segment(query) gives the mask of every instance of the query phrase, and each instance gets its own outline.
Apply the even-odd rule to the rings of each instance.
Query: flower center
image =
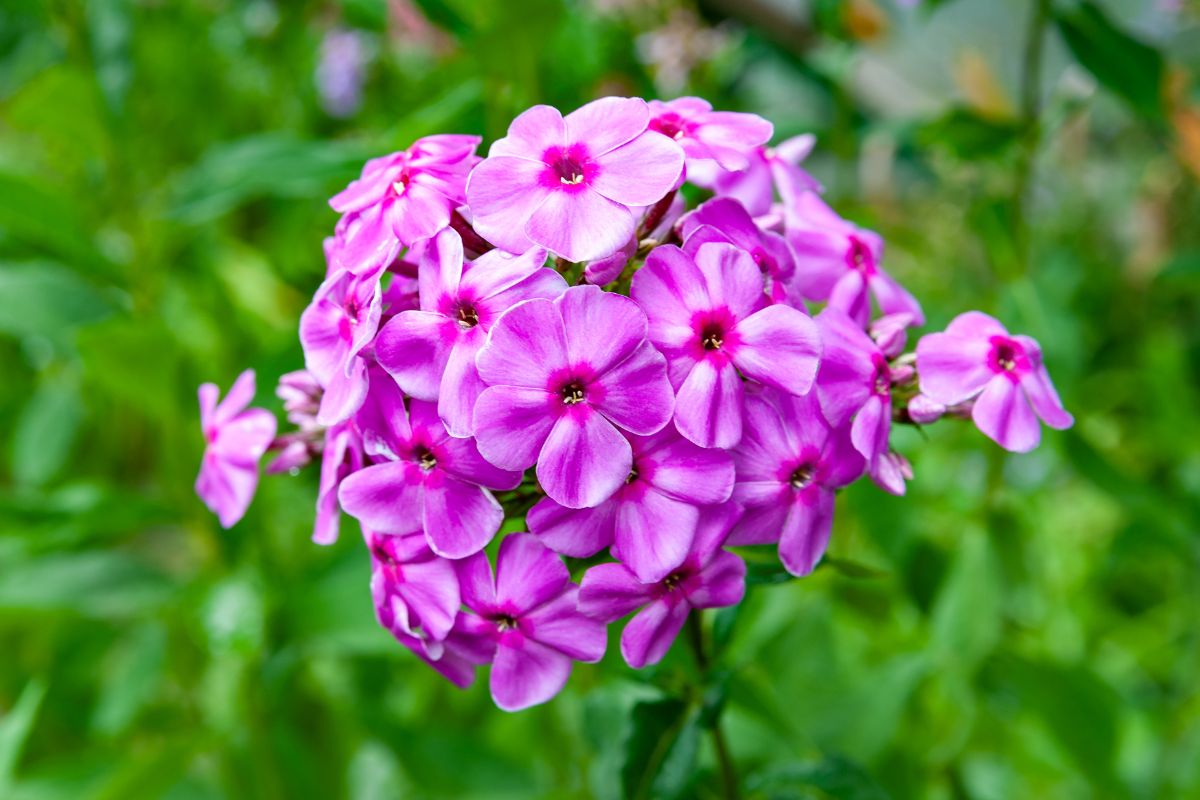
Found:
[[[1004,370],[1010,372],[1016,368],[1016,354],[1013,348],[1009,345],[1003,344],[998,347],[996,351],[996,360],[998,365]]]
[[[636,465],[635,464],[632,468],[625,481],[626,485],[632,484],[634,482],[638,479],[639,475]]]
[[[671,114],[656,119],[651,121],[649,128],[656,131],[677,141],[685,137],[686,133],[684,123],[677,115]]]
[[[473,306],[464,303],[459,305],[457,309],[457,321],[460,326],[465,329],[469,329],[477,325],[479,321],[477,310]]]
[[[414,452],[419,466],[427,472],[435,468],[437,464],[437,460],[434,454],[427,448],[419,445]]]
[[[721,326],[715,323],[708,323],[701,330],[701,343],[704,350],[709,351],[715,351],[722,347],[724,339],[724,332]]]
[[[569,156],[561,156],[553,165],[554,170],[558,174],[560,181],[563,185],[577,185],[584,181],[584,167],[577,161]]]
[[[398,196],[402,196],[406,190],[408,184],[405,178],[402,177],[392,183],[392,191]]]
[[[516,629],[518,626],[517,620],[513,616],[506,614],[501,614],[494,618],[497,630],[501,633]]]
[[[875,394],[882,396],[888,396],[890,393],[892,377],[890,370],[885,360],[879,354],[874,354],[872,357],[874,363],[875,371],[873,383],[873,390]]]
[[[372,550],[373,554],[377,560],[387,566],[392,567],[397,566],[398,563],[386,549],[377,545]]]
[[[815,474],[815,466],[809,463],[805,463],[797,467],[793,472],[790,478],[791,485],[796,489],[803,489],[809,486],[813,481]]]
[[[850,248],[848,252],[847,259],[851,268],[868,274],[874,270],[873,257],[867,245],[855,236],[849,236]]]
[[[667,591],[674,591],[683,580],[684,576],[677,572],[675,572],[668,575],[662,582]]]
[[[586,394],[585,389],[582,384],[577,381],[574,381],[564,386],[561,391],[561,395],[564,403],[568,405],[573,405],[581,403],[585,400]]]

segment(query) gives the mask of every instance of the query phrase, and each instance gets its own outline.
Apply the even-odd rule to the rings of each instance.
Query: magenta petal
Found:
[[[1065,410],[1045,368],[1039,367],[1022,378],[1020,384],[1037,414],[1049,426],[1059,430],[1070,428],[1074,421],[1073,416]]]
[[[692,558],[702,566],[708,564],[726,541],[733,527],[743,516],[744,510],[739,504],[730,502],[702,507],[692,547]]]
[[[567,144],[585,143],[592,158],[596,158],[632,140],[646,130],[650,117],[649,110],[644,100],[639,98],[605,97],[589,103],[570,113],[564,119]]]
[[[506,711],[516,711],[548,701],[558,694],[565,685],[571,672],[572,661],[567,655],[525,637],[518,645],[501,644],[497,649],[490,678],[491,694],[498,707]]]
[[[482,457],[478,450],[476,440],[469,438],[447,438],[441,442],[438,448],[440,453],[438,465],[450,475],[467,483],[477,484],[492,490],[505,491],[516,489],[520,484],[523,476],[521,471],[500,469]]]
[[[788,512],[779,542],[779,556],[787,571],[798,578],[811,573],[827,548],[831,532],[834,507],[834,493],[824,490],[819,490],[793,502]]]
[[[600,168],[589,185],[601,195],[626,206],[651,206],[675,186],[683,169],[684,153],[678,145],[662,134],[652,131],[647,131],[628,143],[596,159],[596,163]]]
[[[418,278],[421,310],[430,312],[439,310],[446,299],[457,297],[462,276],[464,256],[462,242],[458,233],[452,229],[445,229],[427,243],[419,261]]]
[[[742,381],[733,365],[727,361],[719,364],[711,359],[705,359],[695,365],[680,388],[676,400],[674,415],[676,426],[682,435],[703,447],[731,448],[742,438]]]
[[[780,304],[768,306],[740,322],[736,328],[739,340],[733,361],[745,376],[795,395],[807,394],[816,377],[821,351],[820,335],[815,322],[802,311]]]
[[[369,529],[383,533],[404,534],[420,530],[422,526],[420,470],[416,465],[402,462],[388,462],[367,467],[344,478],[339,486],[338,497],[342,508]]]
[[[346,420],[362,406],[369,389],[367,364],[362,358],[354,357],[347,366],[346,372],[336,370],[325,387],[317,417],[317,422],[322,425],[331,426]]]
[[[477,326],[462,335],[450,351],[441,380],[441,386],[438,397],[438,412],[450,434],[459,438],[471,436],[474,429],[473,415],[476,402],[486,387],[480,378],[475,363],[475,358],[484,341],[485,335]]]
[[[428,401],[437,400],[449,356],[459,334],[458,325],[450,318],[436,312],[409,310],[394,316],[378,333],[375,340],[376,359],[395,380],[402,390],[413,397]]]
[[[746,511],[731,531],[726,542],[727,545],[734,546],[775,543],[779,541],[781,530],[787,516],[790,488],[785,491],[781,485],[776,484],[776,495],[773,501],[754,506],[747,505]],[[739,492],[746,484],[738,484],[733,497],[739,499]]]
[[[607,499],[622,485],[632,466],[632,452],[628,441],[600,413],[585,405],[579,405],[576,410],[559,418],[546,439],[537,464],[537,478],[549,497],[565,506],[576,508],[595,506]]]
[[[476,363],[481,379],[490,386],[501,385],[545,389],[548,375],[567,367],[567,344],[562,317],[553,301],[537,298],[520,303],[505,312],[492,328],[486,342],[476,357]]]
[[[934,333],[923,336],[918,342],[916,351],[919,380],[922,393],[944,405],[951,405],[965,401],[980,392],[995,373],[987,366],[991,345],[987,339],[972,339],[946,333]]]
[[[577,558],[587,558],[612,545],[614,536],[615,504],[611,502],[604,502],[593,508],[573,509],[560,505],[550,498],[543,498],[527,514],[527,524],[530,531],[538,536],[546,546],[561,554]]]
[[[225,460],[245,465],[255,465],[267,450],[276,433],[277,421],[272,413],[263,409],[256,408],[243,411],[232,418],[220,428],[216,441],[211,443],[208,451]]]
[[[742,601],[745,591],[746,564],[739,556],[722,550],[692,579],[686,582],[685,589],[689,603],[696,609],[725,607],[735,605]]]
[[[392,231],[402,244],[409,245],[435,235],[449,224],[453,202],[434,189],[424,185],[418,180],[409,183],[401,196],[395,198],[386,208],[387,221],[391,225]]]
[[[683,563],[691,547],[700,513],[695,506],[672,499],[654,490],[646,490],[639,499],[622,502],[618,508],[615,532],[615,544],[621,559],[641,581],[648,582],[660,581]]]
[[[545,390],[520,388],[508,386],[493,386],[483,392],[475,404],[474,421],[476,442],[480,453],[490,463],[502,469],[523,470],[534,464],[555,422],[552,411],[556,398]]]
[[[503,508],[488,491],[479,486],[444,476],[438,486],[432,481],[426,484],[423,500],[423,528],[431,548],[440,556],[453,559],[463,558],[479,551],[489,543],[501,526],[504,516]]]
[[[639,460],[640,464],[649,465],[647,481],[658,490],[675,499],[696,505],[703,505],[723,502],[729,498],[734,482],[734,469],[732,460],[727,452],[703,448],[681,437],[675,437],[672,431],[673,440]]]
[[[458,579],[453,564],[449,561],[438,557],[427,560],[404,564],[402,568],[403,579],[396,589],[409,608],[410,616],[418,617],[422,629],[434,640],[442,640],[449,634],[461,604]]]
[[[546,547],[532,534],[514,534],[505,537],[501,543],[496,562],[496,602],[514,615],[524,614],[548,602],[560,594],[570,581],[570,575],[560,557]]]
[[[712,304],[707,295],[704,276],[689,255],[675,245],[665,245],[653,249],[647,257],[645,263],[633,276],[630,296],[647,312],[650,319],[653,339],[659,341],[652,329],[666,323],[683,327],[687,335],[691,334],[690,319],[693,312],[710,308]]]
[[[880,269],[869,281],[869,287],[874,294],[878,305],[882,314],[887,315],[902,313],[910,314],[913,320],[912,324],[916,326],[924,325],[925,317],[917,300],[893,278]]]
[[[226,395],[215,408],[210,415],[211,423],[219,426],[228,423],[252,402],[256,389],[255,374],[253,370],[248,369],[239,374]],[[205,399],[201,397],[202,407]]]
[[[628,208],[604,197],[588,187],[577,190],[552,190],[542,203],[534,210],[525,226],[525,234],[532,241],[571,262],[591,261],[609,256],[617,251],[634,235],[636,224]]]
[[[254,495],[259,480],[257,465],[246,465],[231,463],[212,456],[205,456],[194,487],[197,494],[211,511],[216,514],[222,527],[228,529],[243,517]]]
[[[452,562],[456,570],[463,604],[478,613],[485,614],[495,612],[498,606],[492,567],[485,552],[481,551],[466,558]],[[460,617],[459,621],[469,627],[478,625],[482,621],[474,617],[465,618]],[[487,628],[487,634],[495,628],[489,621],[480,628]]]
[[[583,577],[578,596],[578,607],[580,612],[606,623],[617,620],[649,601],[653,595],[655,585],[642,583],[623,563],[602,563],[590,568]]]
[[[597,374],[602,374],[629,357],[646,338],[647,330],[646,316],[638,305],[627,297],[604,291],[595,286],[578,286],[569,289],[554,301],[559,312],[566,332],[568,360],[572,364],[585,363]]]
[[[621,652],[629,666],[636,669],[659,662],[667,652],[685,623],[691,608],[687,602],[668,603],[663,599],[648,605],[626,625],[621,638]]]
[[[721,242],[710,242],[699,245],[695,254],[695,262],[704,278],[708,294],[713,307],[727,307],[734,317],[740,320],[750,315],[764,303],[764,298],[762,273],[749,253],[732,244]]]
[[[632,354],[602,376],[599,383],[603,390],[603,396],[594,404],[605,416],[631,433],[646,435],[658,432],[670,421],[674,408],[674,395],[667,373],[665,358],[649,342],[643,342]]]
[[[993,336],[1008,336],[1007,329],[993,317],[978,311],[969,311],[958,315],[947,326],[945,333],[956,337],[986,340]]]
[[[855,448],[868,462],[872,462],[887,453],[890,428],[891,407],[890,398],[883,398],[874,394],[863,406],[854,419],[851,428],[851,439]]]
[[[979,430],[1006,449],[1015,452],[1027,452],[1035,448],[1040,442],[1040,424],[1024,392],[1005,374],[997,374],[986,386],[975,402],[972,417]]]
[[[530,612],[522,620],[522,630],[528,628],[531,638],[554,648],[575,660],[590,663],[598,661],[603,657],[607,642],[606,628],[604,624],[581,613],[578,608],[579,587],[569,586],[562,594]]]

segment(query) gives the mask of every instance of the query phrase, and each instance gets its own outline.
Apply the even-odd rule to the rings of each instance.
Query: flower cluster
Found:
[[[737,604],[745,591],[744,546],[774,545],[785,570],[800,577],[813,571],[829,543],[837,491],[866,475],[885,491],[902,495],[913,468],[891,445],[894,424],[927,424],[943,416],[971,417],[983,433],[1013,452],[1037,446],[1041,422],[1058,429],[1073,424],[1049,380],[1038,345],[979,312],[968,312],[906,353],[907,330],[925,323],[919,303],[884,270],[882,238],[836,215],[801,165],[814,143],[802,136],[771,148],[772,125],[756,115],[716,111],[697,97],[650,103],[634,98],[603,98],[566,115],[542,105],[523,112],[481,160],[474,136],[431,135],[404,151],[373,160],[330,204],[343,215],[325,249],[329,272],[299,322],[306,369],[283,377],[277,389],[293,429],[277,437],[271,414],[249,409],[254,378],[244,374],[219,406],[213,385],[201,387],[202,426],[208,443],[197,491],[228,527],[243,515],[256,486],[256,462],[269,447],[279,452],[269,471],[292,471],[321,460],[314,541],[332,543],[343,511],[360,522],[372,565],[370,585],[381,626],[455,684],[470,684],[479,665],[491,663],[491,696],[510,711],[546,701],[564,686],[574,661],[594,662],[605,654],[606,625],[634,613],[621,634],[621,655],[635,669],[661,660],[692,610]]]

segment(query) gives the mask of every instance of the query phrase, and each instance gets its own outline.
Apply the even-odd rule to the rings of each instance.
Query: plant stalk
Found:
[[[722,780],[723,795],[728,800],[738,800],[739,794],[735,765],[727,742],[720,725],[720,707],[714,715],[710,729]],[[699,610],[695,610],[688,616],[687,627],[687,635],[698,668],[702,675],[702,679],[706,684],[710,666],[710,661],[705,646],[705,639]]]

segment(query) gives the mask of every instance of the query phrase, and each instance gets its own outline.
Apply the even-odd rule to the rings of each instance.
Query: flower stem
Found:
[[[710,729],[721,774],[724,797],[728,800],[735,800],[739,797],[738,784],[734,762],[720,724],[721,707],[718,707],[713,716]],[[710,660],[705,648],[705,639],[699,609],[689,615],[687,623],[687,635],[698,668],[701,673],[703,682],[707,682],[710,665]],[[703,686],[700,694],[703,696]]]
[[[1051,8],[1051,0],[1033,0],[1026,35],[1020,82],[1020,111],[1024,137],[1016,165],[1011,204],[1019,274],[1028,273],[1030,253],[1030,236],[1027,217],[1028,196],[1033,177],[1036,155],[1040,145],[1042,132],[1040,119],[1042,62],[1043,49]]]

